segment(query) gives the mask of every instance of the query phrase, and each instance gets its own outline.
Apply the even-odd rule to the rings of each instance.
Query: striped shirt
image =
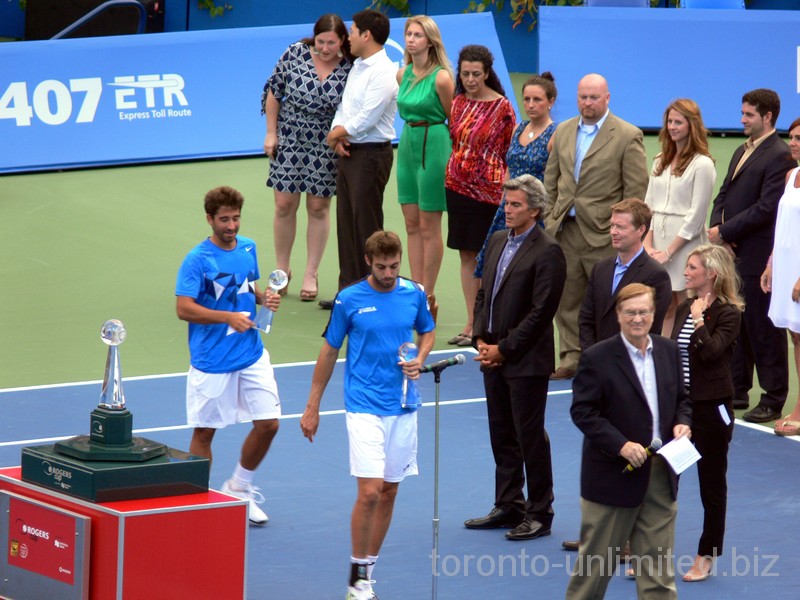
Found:
[[[690,338],[695,329],[692,318],[691,313],[689,313],[680,330],[676,341],[679,347],[680,352],[684,378],[685,388],[690,389],[690,374],[688,350],[690,343]]]

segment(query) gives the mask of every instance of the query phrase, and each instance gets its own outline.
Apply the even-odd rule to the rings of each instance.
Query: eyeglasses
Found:
[[[637,317],[644,319],[649,315],[653,314],[654,311],[649,309],[644,309],[642,310],[625,310],[621,311],[624,317],[631,320]]]

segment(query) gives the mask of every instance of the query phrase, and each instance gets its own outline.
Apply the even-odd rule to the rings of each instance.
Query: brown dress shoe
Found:
[[[575,374],[575,370],[562,367],[558,367],[555,372],[550,375],[550,380],[562,380],[566,379],[573,378]]]

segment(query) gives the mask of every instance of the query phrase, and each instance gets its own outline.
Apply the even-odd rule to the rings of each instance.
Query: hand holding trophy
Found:
[[[258,311],[254,320],[255,328],[266,334],[270,333],[275,312],[270,309],[262,306]],[[288,285],[288,274],[278,268],[270,273],[268,280],[268,290],[274,294],[277,293]]]

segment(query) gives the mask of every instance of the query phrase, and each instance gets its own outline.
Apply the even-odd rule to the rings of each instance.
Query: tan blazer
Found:
[[[584,238],[592,247],[604,247],[610,244],[609,230],[610,206],[623,199],[635,197],[644,200],[649,179],[642,130],[610,113],[598,132],[583,160],[578,182],[573,176],[579,116],[559,124],[554,135],[554,144],[546,166],[544,182],[548,198],[544,213],[544,222],[547,232],[554,236],[560,231],[562,222],[573,204],[576,210],[576,220]]]

